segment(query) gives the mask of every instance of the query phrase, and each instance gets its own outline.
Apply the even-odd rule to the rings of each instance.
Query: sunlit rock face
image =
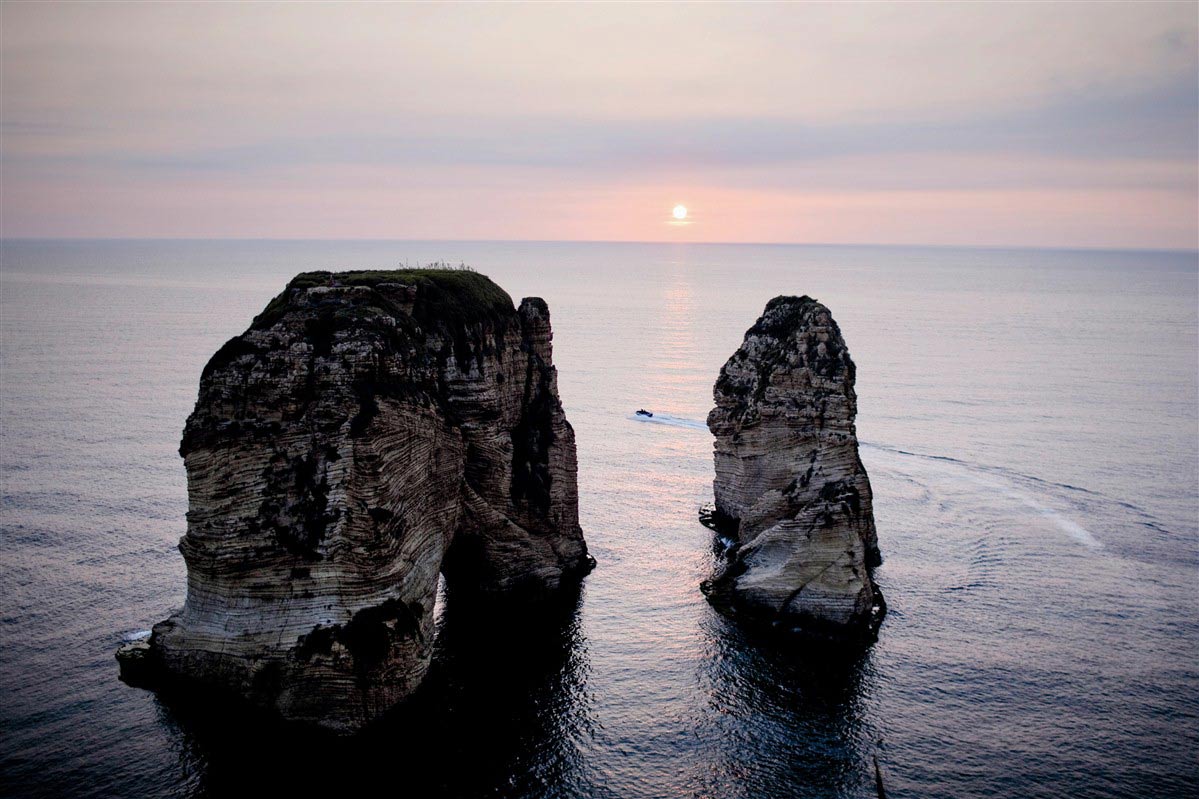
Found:
[[[703,587],[715,604],[738,615],[811,634],[834,637],[869,638],[874,635],[885,605],[868,569],[881,562],[873,516],[870,482],[859,458],[856,431],[855,368],[838,327],[827,308],[811,298],[781,296],[771,300],[738,349],[723,367],[714,389],[715,406],[707,421],[715,440],[715,526],[732,541],[716,575]]]
[[[203,370],[197,404],[186,425],[181,446],[188,478],[187,532],[179,545],[189,572],[184,609],[155,627],[147,649],[137,653],[139,674],[150,661],[161,674],[228,689],[291,720],[309,722],[340,732],[355,731],[407,697],[420,685],[430,663],[435,592],[442,571],[452,592],[543,598],[573,584],[593,566],[578,523],[575,439],[558,398],[548,309],[542,299],[526,298],[516,310],[509,296],[486,277],[469,271],[406,270],[390,272],[301,274],[255,319],[250,329],[221,348]]]

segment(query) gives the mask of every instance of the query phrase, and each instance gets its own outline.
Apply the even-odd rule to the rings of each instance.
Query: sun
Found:
[[[683,205],[679,204],[674,207],[672,212],[673,216],[676,220],[682,220],[686,219],[688,212],[687,208]]]

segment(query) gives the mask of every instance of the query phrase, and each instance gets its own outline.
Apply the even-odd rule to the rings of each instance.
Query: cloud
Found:
[[[934,155],[954,160],[961,167],[941,180],[960,179],[961,185],[984,186],[987,165],[999,160],[1036,162],[1047,175],[1046,162],[1059,158],[1073,185],[1086,180],[1078,163],[1092,163],[1091,175],[1097,186],[1110,183],[1105,166],[1120,172],[1122,181],[1131,180],[1131,166],[1146,161],[1146,180],[1160,184],[1162,163],[1173,164],[1172,183],[1187,187],[1195,181],[1194,155],[1199,129],[1199,109],[1194,86],[1179,81],[1147,93],[1113,96],[1103,92],[1059,98],[1040,107],[999,113],[984,111],[951,119],[807,124],[784,118],[700,118],[675,120],[531,119],[517,117],[491,120],[487,126],[472,125],[469,118],[428,119],[413,127],[398,119],[393,131],[368,135],[290,134],[234,146],[161,148],[156,152],[109,150],[64,154],[37,154],[36,144],[46,133],[44,126],[4,122],[4,133],[9,153],[20,154],[25,137],[35,142],[26,160],[54,165],[136,172],[256,172],[311,165],[429,165],[555,169],[637,174],[746,168],[811,166],[823,162],[867,159],[883,180],[894,182],[902,171],[887,167],[887,160],[902,166],[915,158],[926,164]],[[846,171],[847,184],[861,185],[865,176]],[[969,170],[968,156],[977,157],[981,170]],[[1005,185],[1013,182],[1009,176],[998,176]]]

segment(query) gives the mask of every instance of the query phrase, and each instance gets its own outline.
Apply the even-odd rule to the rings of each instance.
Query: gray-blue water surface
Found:
[[[463,797],[874,797],[876,757],[889,797],[1187,796],[1199,792],[1199,386],[1199,272],[1195,254],[771,246],[440,242],[4,242],[0,267],[0,691],[0,791],[13,796],[180,796],[240,794],[260,786],[278,796],[376,785],[395,795]],[[113,652],[120,641],[161,619],[184,601],[184,566],[175,546],[184,529],[186,483],[176,448],[205,361],[300,270],[379,268],[438,259],[475,265],[515,296],[542,295],[552,310],[561,396],[578,438],[581,520],[598,564],[577,601],[541,619],[444,606],[435,667],[423,704],[351,745],[250,725],[227,711],[164,700],[118,682]],[[859,654],[759,640],[712,611],[696,587],[711,569],[711,535],[696,519],[712,488],[712,440],[703,425],[717,371],[773,295],[812,294],[833,309],[858,367],[861,455],[873,481],[883,565],[876,574],[891,607],[876,645]],[[648,423],[631,415],[642,406],[659,414]]]

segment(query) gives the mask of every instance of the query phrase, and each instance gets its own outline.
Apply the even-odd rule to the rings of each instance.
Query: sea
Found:
[[[1199,795],[1199,263],[1196,253],[830,246],[418,241],[4,240],[0,258],[0,794],[17,797],[141,797],[357,795],[624,799],[824,797],[1178,797]],[[392,268],[437,262],[470,264],[519,298],[540,295],[551,308],[561,399],[577,434],[581,524],[598,565],[577,596],[542,614],[440,604],[435,664],[422,697],[358,739],[339,740],[243,717],[236,707],[158,695],[119,682],[114,651],[183,604],[186,568],[176,546],[185,529],[186,479],[177,447],[205,362],[300,271]],[[872,482],[882,562],[875,575],[890,608],[874,645],[856,650],[792,641],[745,629],[714,611],[698,588],[713,566],[713,539],[697,513],[712,497],[713,441],[704,424],[718,371],[773,296],[810,294],[831,308],[856,363],[861,456]]]

